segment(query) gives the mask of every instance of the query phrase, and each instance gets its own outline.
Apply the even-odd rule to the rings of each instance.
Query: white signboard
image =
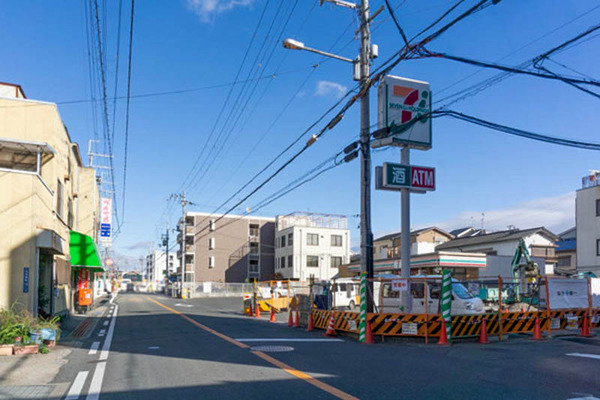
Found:
[[[600,278],[591,278],[591,286],[592,302],[592,306],[595,307],[599,307],[600,309]]]
[[[390,127],[390,136],[372,142],[374,147],[380,147],[392,145],[409,147],[424,150],[432,148],[431,118],[427,117],[420,119],[423,115],[431,112],[431,93],[429,83],[389,75],[384,77],[378,88],[378,129]]]
[[[106,247],[110,246],[112,237],[112,198],[101,198],[100,233],[100,239],[103,245]]]
[[[548,279],[548,291],[550,299],[550,305],[551,309],[582,308],[588,308],[588,299],[587,290],[588,284],[586,279]],[[545,298],[545,291],[542,290],[540,294]]]
[[[397,280],[392,280],[392,290],[397,291],[405,292],[408,291],[408,280],[406,279],[395,279]]]
[[[404,322],[403,324],[402,322],[402,334],[417,335],[418,333],[418,324],[416,323],[408,323]]]

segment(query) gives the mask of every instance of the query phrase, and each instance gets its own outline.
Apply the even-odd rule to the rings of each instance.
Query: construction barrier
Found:
[[[541,330],[547,332],[570,329],[575,330],[581,330],[584,315],[590,310],[587,309],[571,309],[567,310],[556,310],[549,313],[545,311],[493,313],[478,315],[472,315],[452,316],[452,338],[471,337],[479,337],[483,320],[486,320],[487,335],[513,334],[524,333],[533,334],[536,317],[540,322]],[[402,336],[425,337],[439,337],[441,329],[441,314],[407,314],[369,313],[367,318],[371,325],[373,336]],[[333,311],[336,331],[352,333],[358,333],[360,316],[359,312],[341,311]],[[327,310],[313,310],[314,327],[320,329],[326,329],[332,312]],[[592,328],[600,328],[600,309],[592,309],[590,316],[590,324]]]

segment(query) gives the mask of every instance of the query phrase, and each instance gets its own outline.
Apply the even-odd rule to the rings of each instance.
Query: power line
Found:
[[[126,116],[125,127],[125,135],[124,158],[123,178],[122,199],[122,218],[125,219],[126,185],[127,187],[127,171],[128,149],[129,126],[130,106],[131,75],[132,65],[132,52],[133,38],[134,18],[135,0],[131,0],[130,28],[129,37],[128,65],[127,86]]]
[[[113,123],[112,128],[113,132],[115,131],[116,117],[116,112],[117,98],[116,100],[117,93],[119,72],[120,56],[121,29],[122,13],[122,6],[123,0],[119,0],[118,16],[117,23],[118,27],[117,38],[116,62],[115,73],[115,78],[113,102]]]
[[[389,2],[389,0],[385,0],[385,3],[388,11],[401,36],[405,44],[405,46],[409,46],[409,42],[404,31],[398,21],[395,15],[394,10],[391,6]]]

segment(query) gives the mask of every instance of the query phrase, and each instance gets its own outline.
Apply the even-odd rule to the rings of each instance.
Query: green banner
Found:
[[[446,329],[448,341],[449,343],[451,339],[451,313],[452,291],[452,285],[451,272],[448,270],[443,270],[442,275],[441,305],[441,309],[442,319],[446,325]]]
[[[359,338],[359,342],[364,342],[366,338],[367,309],[367,273],[363,271],[361,274],[360,289],[360,311]]]

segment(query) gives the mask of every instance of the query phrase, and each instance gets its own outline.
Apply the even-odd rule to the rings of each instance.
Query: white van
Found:
[[[331,293],[332,297],[332,305],[337,309],[342,309],[346,308],[352,311],[358,310],[358,306],[360,303],[360,282],[357,280],[349,278],[341,278],[333,281],[332,289]]]
[[[429,281],[428,285],[429,291],[426,301],[425,296],[425,283],[417,280],[413,280],[410,285],[410,291],[412,299],[412,308],[411,313],[416,314],[423,314],[426,312],[425,303],[427,300],[427,312],[433,314],[440,314],[440,310],[441,284],[440,280],[435,282]],[[457,280],[452,279],[452,292],[451,315],[475,315],[485,313],[484,305],[481,299],[474,296]],[[386,313],[396,313],[400,312],[400,292],[392,289],[392,282],[375,282],[374,290],[379,296],[375,300],[376,305],[381,301],[381,312]],[[427,278],[441,278],[438,276],[427,276]],[[379,285],[381,285],[381,294],[379,291]]]

